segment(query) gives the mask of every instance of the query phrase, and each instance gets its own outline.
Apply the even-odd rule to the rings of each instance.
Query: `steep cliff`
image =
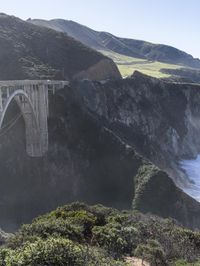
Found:
[[[181,68],[179,69],[161,69],[160,71],[163,73],[169,74],[171,75],[169,79],[181,82],[196,83],[200,83],[200,70],[198,69]]]
[[[176,182],[181,184],[177,161],[184,156],[194,156],[198,152],[199,142],[193,138],[197,135],[199,129],[198,124],[194,124],[198,116],[198,86],[171,84],[165,83],[137,74],[131,79],[114,81],[92,82],[88,80],[74,83],[53,95],[49,94],[50,106],[49,129],[49,150],[44,158],[31,158],[27,156],[25,149],[24,123],[22,118],[6,135],[0,136],[0,211],[1,215],[0,224],[7,229],[13,228],[37,215],[64,203],[76,200],[81,200],[92,203],[102,203],[119,208],[131,208],[132,200],[134,207],[145,212],[152,212],[162,216],[175,218],[187,226],[200,228],[200,205],[176,187],[174,183],[167,174],[154,166],[151,162],[170,173]],[[4,123],[8,122],[19,110],[13,102],[8,111]]]
[[[12,228],[21,223],[28,221],[38,214],[57,206],[63,203],[78,199],[94,203],[103,203],[121,208],[130,208],[133,196],[134,183],[133,178],[142,162],[142,159],[131,149],[114,136],[112,131],[107,130],[98,118],[87,112],[82,104],[76,98],[78,97],[74,93],[74,88],[67,88],[54,96],[50,96],[49,140],[49,150],[44,158],[31,158],[27,156],[25,149],[24,123],[21,119],[12,130],[1,136],[0,143],[0,171],[1,175],[0,182],[0,211],[1,215],[0,224],[5,228]],[[14,103],[9,109],[5,120],[5,124],[10,120],[12,116],[18,112],[18,108]]]
[[[162,82],[162,81],[148,77],[136,72],[132,78],[120,81],[112,81],[105,83],[92,82],[86,81],[81,83],[78,87],[79,93],[89,110],[99,115],[103,119],[109,123],[109,127],[128,144],[132,146],[141,154],[150,160],[162,169],[168,172],[174,179],[177,184],[185,184],[185,178],[181,179],[180,176],[185,174],[179,171],[179,160],[183,158],[191,158],[196,156],[200,150],[200,142],[199,138],[200,126],[200,87],[197,85]]]
[[[119,79],[120,75],[119,71],[117,67],[113,61],[108,59],[105,59],[98,62],[98,63],[92,66],[85,70],[84,70],[73,76],[74,79],[78,79],[78,80],[86,78],[92,80],[104,80],[112,78]]]

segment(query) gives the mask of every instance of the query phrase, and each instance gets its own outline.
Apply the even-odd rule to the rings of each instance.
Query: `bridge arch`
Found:
[[[1,116],[0,123],[0,130],[2,127],[3,123],[5,116],[5,115],[10,104],[14,99],[17,103],[24,118],[24,119],[26,123],[26,115],[23,111],[23,109],[21,105],[20,104],[18,97],[23,96],[26,100],[28,102],[28,106],[30,110],[30,111],[33,115],[33,118],[36,124],[37,124],[36,116],[35,115],[33,106],[26,92],[22,90],[17,90],[12,93],[7,100],[3,111]]]
[[[5,118],[5,115],[10,104],[14,99],[18,105],[25,122],[26,140],[26,147],[28,155],[32,157],[39,157],[43,156],[48,150],[48,117],[49,113],[48,102],[48,94],[50,90],[54,94],[56,90],[57,90],[69,85],[69,81],[32,80],[8,80],[6,81],[0,81],[0,130],[3,129],[3,122]]]
[[[14,91],[10,96],[9,96],[4,105],[4,108],[1,116],[0,123],[0,130],[1,130],[7,110],[8,110],[9,106],[13,100],[15,100],[20,110],[20,111],[25,123],[26,143],[26,147],[27,153],[31,156],[40,156],[41,154],[40,130],[38,123],[38,121],[31,100],[28,95],[24,90],[19,90]]]

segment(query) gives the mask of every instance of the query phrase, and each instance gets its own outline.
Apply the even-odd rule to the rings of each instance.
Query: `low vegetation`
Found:
[[[0,48],[1,52],[0,57],[0,80],[17,79],[71,79],[74,75],[93,66],[106,58],[106,57],[94,50],[81,44],[81,43],[63,33],[48,29],[44,27],[40,27],[19,19],[13,16],[10,16],[0,13]]]
[[[199,265],[198,260],[200,256],[200,233],[189,230],[178,225],[176,221],[167,219],[163,219],[150,215],[144,215],[136,211],[118,211],[114,209],[105,207],[101,205],[89,206],[82,203],[72,203],[72,204],[61,207],[47,214],[37,218],[30,224],[23,225],[20,230],[8,239],[5,245],[0,248],[0,265],[5,266],[24,266],[49,265],[53,266],[66,265],[106,265],[127,265],[127,257],[138,257],[154,266],[159,265],[173,265],[177,266],[188,265]]]
[[[135,70],[142,72],[142,73],[153,77],[160,78],[168,78],[171,76],[170,72],[168,73],[162,72],[162,69],[171,70],[175,70],[183,68],[179,65],[164,63],[156,61],[151,61],[144,59],[136,58],[128,56],[127,56],[113,52],[107,51],[102,50],[101,52],[105,55],[113,59],[114,61],[117,65],[120,72],[123,77],[131,76]]]

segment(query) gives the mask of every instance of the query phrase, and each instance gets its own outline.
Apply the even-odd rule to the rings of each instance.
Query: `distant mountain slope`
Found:
[[[113,61],[101,54],[68,36],[64,33],[31,24],[15,17],[6,15],[1,13],[0,16],[0,79],[23,79],[27,78],[32,79],[70,79],[74,77],[87,77],[97,79],[101,79],[111,77],[120,77],[118,70]],[[103,64],[103,70],[100,69]],[[96,68],[99,70],[97,74]]]
[[[72,21],[64,20],[60,19],[56,19],[48,21],[35,19],[37,20],[29,20],[32,24],[48,27],[60,31],[64,32],[88,46],[93,48],[97,50],[105,50],[109,51],[114,52],[128,56],[140,58],[150,60],[154,60],[167,63],[184,65],[184,66],[196,68],[200,68],[200,60],[194,58],[190,55],[180,50],[170,46],[159,44],[155,44],[139,40],[130,39],[117,37],[109,33],[105,32],[101,32],[95,31],[87,27]]]

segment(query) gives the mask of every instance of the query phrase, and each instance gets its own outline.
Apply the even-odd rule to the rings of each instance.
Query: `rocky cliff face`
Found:
[[[92,66],[85,70],[84,70],[73,76],[74,79],[81,79],[100,80],[104,80],[112,78],[113,79],[120,79],[118,78],[122,76],[121,75],[117,67],[113,61],[109,59],[103,59],[96,64]]]
[[[103,203],[121,208],[130,208],[132,200],[134,185],[133,178],[142,162],[142,158],[112,134],[114,133],[103,126],[98,117],[87,111],[79,101],[73,89],[67,88],[56,95],[50,97],[49,138],[49,150],[44,158],[31,158],[27,156],[25,149],[25,144],[24,125],[23,120],[18,121],[15,127],[5,135],[1,136],[0,143],[0,176],[0,212],[1,214],[0,225],[7,229],[13,228],[23,222],[29,221],[35,216],[59,205],[74,200],[82,200],[93,203]],[[18,113],[18,108],[14,103],[9,109],[5,123],[11,119],[12,115]]]
[[[200,107],[199,103],[200,97],[200,87],[196,85],[170,83],[164,82],[136,73],[132,78],[120,81],[112,81],[105,83],[94,83],[87,81],[81,83],[78,88],[79,93],[89,110],[99,115],[103,119],[109,123],[109,127],[127,143],[135,148],[138,152],[169,173],[173,178],[177,184],[181,185],[184,181],[179,177],[184,174],[179,171],[178,163],[180,159],[196,157],[200,150],[200,142],[199,138],[200,126]]]
[[[87,80],[74,83],[54,95],[49,95],[50,105],[49,130],[49,150],[44,158],[31,158],[27,156],[25,149],[24,123],[22,118],[6,135],[0,135],[0,211],[1,215],[0,224],[4,229],[12,229],[22,223],[27,222],[35,216],[64,203],[76,200],[81,200],[92,203],[102,203],[120,208],[130,208],[133,200],[133,207],[146,212],[152,212],[165,217],[170,216],[191,227],[200,227],[200,208],[199,203],[189,197],[176,187],[168,174],[155,167],[152,163],[169,172],[177,183],[181,184],[177,161],[181,158],[195,156],[199,148],[198,132],[200,128],[198,120],[199,114],[199,86],[169,84],[137,74],[131,79],[114,81],[94,82]],[[4,124],[12,118],[19,110],[13,101],[8,111]]]
[[[181,68],[179,69],[161,69],[160,71],[163,73],[169,74],[171,76],[168,79],[184,83],[200,83],[200,70],[198,69]]]

